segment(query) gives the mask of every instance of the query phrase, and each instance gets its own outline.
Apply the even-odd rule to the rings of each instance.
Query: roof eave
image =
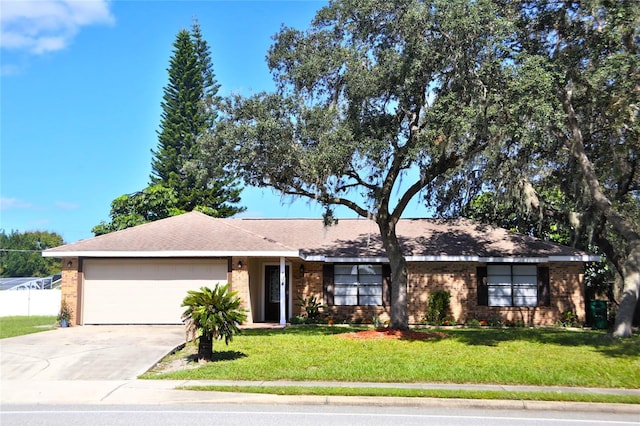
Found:
[[[406,262],[467,262],[490,263],[539,263],[562,262],[596,262],[601,260],[601,256],[591,255],[574,255],[552,256],[520,257],[515,257],[492,256],[488,257],[480,256],[464,256],[436,255],[434,256],[406,256]],[[307,255],[302,258],[307,261],[314,261],[332,263],[385,263],[389,262],[388,257],[338,257],[318,255]]]
[[[157,258],[188,257],[192,258],[199,257],[205,258],[216,257],[300,257],[299,251],[244,251],[240,250],[226,251],[201,251],[197,250],[181,251],[177,250],[157,251],[108,251],[104,250],[100,251],[75,251],[46,251],[42,252],[42,257],[52,257],[56,258],[71,257],[104,258],[114,257],[115,258]]]

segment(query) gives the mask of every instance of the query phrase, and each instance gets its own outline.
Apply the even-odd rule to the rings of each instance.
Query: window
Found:
[[[537,306],[537,269],[536,265],[489,265],[487,268],[488,302],[489,306]]]
[[[549,306],[550,302],[549,293],[549,277],[548,268],[527,264],[515,264],[511,265],[499,264],[478,268],[478,304],[496,307],[503,307],[520,306],[524,307]]]
[[[340,305],[369,306],[377,306],[382,305],[383,283],[383,276],[382,265],[372,265],[368,264],[352,265],[342,264],[334,266],[334,272],[333,305]]]

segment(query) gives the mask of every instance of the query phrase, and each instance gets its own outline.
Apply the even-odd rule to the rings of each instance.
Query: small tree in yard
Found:
[[[227,345],[232,339],[233,335],[239,333],[238,325],[246,320],[246,314],[244,309],[240,308],[241,301],[236,292],[230,290],[230,284],[217,286],[212,289],[207,287],[201,287],[199,291],[191,290],[183,300],[182,306],[187,308],[182,317],[187,321],[192,321],[200,334],[198,348],[198,359],[211,359],[214,339],[224,339]]]

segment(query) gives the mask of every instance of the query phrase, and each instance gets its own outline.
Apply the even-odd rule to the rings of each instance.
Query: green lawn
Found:
[[[8,317],[0,317],[0,338],[12,337],[39,332],[43,331],[50,330],[56,327],[56,316],[10,316]]]
[[[603,331],[571,331],[563,329],[443,329],[450,337],[425,341],[417,340],[350,340],[339,336],[355,329],[336,327],[290,327],[283,330],[248,330],[235,337],[228,347],[216,341],[214,361],[195,368],[163,373],[159,369],[145,374],[143,378],[174,379],[285,380],[391,382],[493,383],[530,385],[640,388],[640,336],[624,340],[614,340]],[[194,351],[191,346],[172,356],[174,360]]]

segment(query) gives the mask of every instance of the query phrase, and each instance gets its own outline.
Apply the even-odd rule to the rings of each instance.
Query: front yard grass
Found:
[[[56,327],[56,316],[10,316],[6,317],[0,317],[0,339],[50,330]]]
[[[190,366],[197,367],[166,372],[162,363],[141,377],[151,379],[205,380],[209,379],[274,381],[278,380],[309,381],[481,383],[523,385],[626,388],[640,389],[640,336],[622,340],[613,339],[604,331],[579,331],[556,328],[470,329],[441,329],[450,337],[425,340],[395,340],[385,339],[353,340],[342,336],[358,329],[337,327],[289,327],[282,330],[245,330],[227,346],[217,340],[214,344],[214,361]],[[194,348],[190,345],[172,356],[171,360],[184,359]]]

